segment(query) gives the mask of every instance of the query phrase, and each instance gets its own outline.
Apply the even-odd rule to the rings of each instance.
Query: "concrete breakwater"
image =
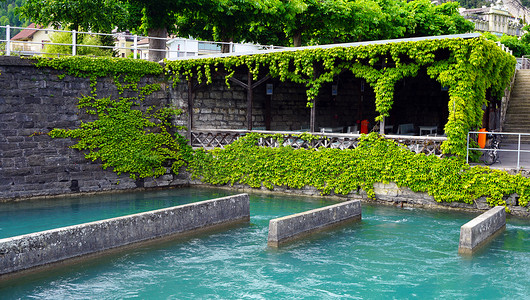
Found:
[[[485,212],[491,208],[487,202],[487,197],[483,196],[475,200],[473,204],[457,202],[438,202],[426,192],[415,192],[407,187],[401,187],[392,182],[389,183],[374,183],[374,190],[376,198],[372,199],[362,190],[345,195],[332,194],[323,196],[337,199],[340,201],[347,199],[356,199],[368,202],[374,202],[386,205],[416,207],[432,209],[453,210],[460,210],[474,212]],[[313,187],[307,186],[300,189],[296,189],[280,186],[275,186],[273,191],[263,187],[260,189],[252,188],[247,185],[236,184],[232,186],[214,186],[217,188],[223,188],[245,192],[256,191],[270,193],[280,193],[319,197],[322,197],[320,191]],[[524,218],[530,218],[530,209],[517,205],[517,194],[512,194],[506,200],[507,205],[511,215]],[[213,188],[213,185],[202,184],[200,181],[190,181],[191,185],[209,186]]]
[[[3,239],[0,240],[0,275],[11,273],[34,267],[62,261],[67,259],[98,252],[156,238],[178,234],[182,234],[212,227],[250,221],[249,197],[246,193],[238,195],[231,196],[142,213],[56,229]]]
[[[502,206],[496,206],[467,223],[462,226],[460,235],[459,248],[458,252],[461,254],[472,254],[478,250],[497,235],[505,229],[506,223],[506,217],[505,208]]]
[[[269,224],[268,245],[272,247],[277,247],[283,243],[302,237],[311,233],[338,225],[348,221],[358,220],[362,217],[361,204],[360,200],[354,200],[341,203],[312,210],[271,220]]]

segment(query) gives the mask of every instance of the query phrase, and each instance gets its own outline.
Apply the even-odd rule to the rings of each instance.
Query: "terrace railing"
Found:
[[[525,55],[520,59],[521,61],[521,69],[530,69],[530,55]]]
[[[44,54],[55,55],[70,55],[74,56],[78,55],[80,47],[86,47],[108,49],[119,51],[130,52],[133,59],[145,59],[150,51],[155,51],[164,52],[167,59],[176,59],[180,57],[193,56],[204,54],[220,53],[223,45],[228,45],[229,53],[241,51],[248,52],[258,52],[261,50],[267,50],[281,48],[276,46],[270,45],[243,44],[228,42],[201,41],[181,38],[165,38],[149,37],[130,34],[124,32],[110,33],[112,34],[77,31],[71,31],[46,28],[29,28],[6,25],[0,27],[1,29],[5,29],[5,36],[0,36],[0,55],[19,55],[28,56]],[[72,34],[72,38],[71,43],[55,43],[47,40],[37,41],[33,41],[11,40],[15,36],[11,33],[15,30],[22,30],[43,31],[52,33],[57,32],[67,32]],[[110,46],[81,44],[80,35],[105,36],[112,36],[116,42],[115,45]],[[71,53],[45,53],[41,50],[47,45],[71,46]],[[149,40],[164,40],[166,43],[166,49],[153,49],[149,48]],[[124,42],[117,42],[120,40]]]
[[[310,141],[303,140],[300,136],[304,132],[294,131],[267,131],[257,130],[253,131],[243,130],[217,129],[194,129],[191,133],[191,140],[190,142],[193,147],[209,149],[216,148],[223,148],[240,138],[251,132],[275,135],[270,137],[260,139],[257,146],[270,147],[289,146],[295,148],[320,148],[353,149],[357,147],[360,134],[328,133],[312,133],[316,138]],[[384,138],[394,140],[416,153],[424,153],[428,155],[442,156],[440,146],[448,138],[444,137],[418,136],[393,135],[384,135]]]
[[[504,156],[503,160],[505,159],[510,160],[509,154],[513,154],[516,156],[513,158],[516,162],[516,168],[517,170],[521,169],[522,159],[520,154],[525,154],[530,153],[527,143],[522,143],[522,139],[526,139],[530,138],[530,134],[526,133],[493,132],[483,132],[469,131],[467,137],[467,147],[466,162],[470,163],[469,162],[470,151],[479,151],[483,153],[486,153],[490,151],[494,151],[499,152],[499,156]],[[506,137],[511,136],[517,138],[517,143],[505,145],[501,143],[502,148],[492,149],[490,146],[486,145],[485,148],[477,148],[472,146],[477,144],[478,136],[482,134],[491,136],[496,135],[499,140]],[[504,167],[509,167],[514,166],[509,162],[503,161]],[[528,163],[527,159],[524,163]],[[470,142],[474,140],[474,143]]]

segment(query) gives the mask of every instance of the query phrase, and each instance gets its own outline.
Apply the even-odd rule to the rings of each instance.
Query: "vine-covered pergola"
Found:
[[[442,146],[443,153],[465,155],[467,132],[481,127],[484,112],[482,108],[487,102],[486,97],[500,99],[514,72],[516,61],[514,57],[493,42],[483,38],[478,34],[458,35],[417,38],[280,49],[242,55],[222,55],[167,61],[165,69],[175,82],[184,79],[188,81],[188,94],[189,104],[193,104],[193,89],[199,84],[211,84],[214,74],[222,74],[226,79],[226,83],[234,82],[247,90],[247,120],[251,120],[253,97],[253,89],[270,78],[298,83],[306,87],[307,105],[311,110],[310,130],[315,132],[315,102],[323,85],[333,82],[335,76],[348,70],[356,78],[364,80],[375,92],[375,109],[377,113],[375,120],[381,123],[380,130],[384,134],[384,121],[393,107],[396,83],[403,79],[417,76],[419,70],[425,70],[426,74],[446,89],[449,95],[448,108],[448,120],[443,129],[448,138]],[[248,73],[247,82],[243,82],[234,77],[235,71],[245,67]],[[248,122],[250,131],[253,126]]]

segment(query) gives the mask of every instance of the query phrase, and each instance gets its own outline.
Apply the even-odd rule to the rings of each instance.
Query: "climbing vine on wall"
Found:
[[[35,66],[40,67],[48,67],[59,70],[64,70],[65,74],[59,75],[61,79],[67,74],[72,76],[84,78],[89,78],[93,89],[92,94],[96,96],[96,89],[97,79],[103,77],[112,77],[119,91],[123,92],[126,87],[136,91],[139,80],[143,77],[149,75],[162,75],[164,70],[159,63],[141,60],[107,57],[101,57],[95,58],[80,56],[67,56],[49,59],[49,58],[36,56],[31,58],[36,61]]]
[[[111,167],[116,174],[127,173],[133,178],[157,177],[166,173],[166,168],[168,161],[174,173],[178,174],[179,168],[185,164],[191,154],[191,150],[183,136],[171,134],[169,129],[173,127],[171,123],[171,117],[180,115],[181,111],[177,109],[163,108],[156,110],[152,107],[145,112],[133,107],[138,105],[136,98],[122,98],[118,99],[104,98],[97,99],[91,96],[80,98],[79,108],[84,108],[88,114],[97,115],[97,120],[81,123],[80,128],[74,129],[54,129],[48,133],[53,138],[72,138],[79,141],[71,147],[80,150],[88,150],[84,157],[93,161],[100,159],[104,169]]]
[[[71,129],[56,128],[47,133],[53,138],[71,138],[78,141],[71,147],[85,152],[85,157],[93,161],[100,160],[104,169],[110,167],[118,174],[127,173],[133,178],[157,177],[166,173],[169,167],[175,172],[189,161],[192,151],[186,140],[176,132],[186,128],[179,126],[174,126],[171,121],[175,117],[181,114],[181,110],[169,107],[156,108],[151,106],[145,109],[140,107],[146,96],[161,89],[160,84],[150,84],[140,87],[138,83],[143,76],[150,75],[161,75],[164,69],[157,63],[138,60],[110,58],[65,57],[53,59],[37,58],[37,67],[49,67],[65,71],[67,75],[90,78],[92,89],[92,95],[80,97],[78,107],[88,114],[96,117],[92,121],[81,123],[80,127]],[[96,91],[97,79],[101,77],[112,77],[120,95],[127,89],[137,92],[137,97],[98,98]]]
[[[221,185],[246,184],[255,188],[263,186],[273,190],[275,185],[298,189],[308,186],[316,187],[323,194],[335,193],[345,195],[363,189],[370,197],[375,198],[373,184],[380,182],[386,183],[394,182],[399,186],[405,186],[416,192],[428,192],[437,202],[460,202],[472,204],[474,200],[482,196],[488,196],[487,200],[490,205],[506,205],[505,197],[515,193],[519,195],[519,205],[527,206],[530,195],[530,179],[517,175],[510,175],[506,172],[479,166],[471,167],[462,160],[455,157],[447,158],[417,154],[391,140],[384,139],[374,133],[361,136],[358,148],[345,150],[328,148],[310,149],[294,149],[289,146],[273,148],[257,146],[258,140],[266,135],[251,133],[222,149],[218,148],[210,151],[198,150],[189,166],[194,178],[213,184]]]
[[[469,39],[454,38],[356,46],[325,49],[320,48],[262,54],[170,61],[166,62],[166,72],[176,83],[182,78],[186,79],[195,78],[200,82],[211,83],[214,72],[223,72],[227,79],[234,75],[236,69],[245,66],[257,80],[260,71],[265,70],[273,77],[305,85],[307,89],[308,106],[311,107],[322,85],[327,82],[332,82],[335,75],[348,70],[356,77],[365,79],[375,92],[375,103],[379,121],[388,116],[393,104],[394,89],[395,83],[406,77],[415,76],[420,68],[426,68],[429,76],[449,88],[449,119],[444,129],[449,139],[441,146],[445,154],[465,155],[467,131],[478,129],[482,119],[482,105],[486,103],[486,90],[491,90],[493,95],[499,97],[507,86],[514,71],[516,61],[514,57],[503,51],[493,42],[478,37]]]

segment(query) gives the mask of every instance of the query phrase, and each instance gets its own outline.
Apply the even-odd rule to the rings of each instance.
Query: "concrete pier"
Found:
[[[231,196],[163,209],[88,223],[8,238],[0,239],[0,275],[11,273],[64,260],[153,239],[172,235],[189,233],[197,230],[249,221],[250,217],[249,206],[249,197],[246,193],[238,195]]]
[[[506,214],[504,206],[496,206],[467,223],[461,227],[460,239],[458,253],[467,255],[472,254],[493,239],[496,235],[500,233],[505,229],[506,221]]]
[[[362,215],[360,200],[354,200],[309,211],[271,220],[269,223],[268,245],[272,247],[277,247],[284,243],[297,239],[314,232],[326,229],[330,227],[335,226],[348,221],[360,220]]]

